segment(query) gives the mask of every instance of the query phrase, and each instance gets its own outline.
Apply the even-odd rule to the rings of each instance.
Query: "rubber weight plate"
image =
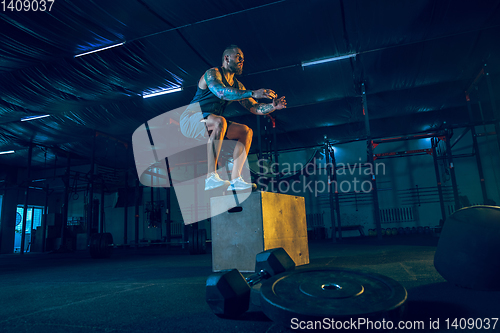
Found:
[[[289,273],[279,274],[264,282],[261,288],[261,303],[262,311],[272,320],[290,328],[292,318],[302,321],[330,319],[341,320],[363,318],[371,320],[379,320],[383,319],[396,321],[402,317],[407,296],[407,290],[396,281],[382,275],[344,269],[300,269]]]

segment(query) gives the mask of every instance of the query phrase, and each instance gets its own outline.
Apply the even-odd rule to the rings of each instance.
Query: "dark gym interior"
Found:
[[[242,0],[238,1],[76,0],[7,0],[0,2],[0,308],[0,332],[248,332],[343,331],[481,332],[500,331],[500,163],[500,2],[495,0],[386,0]],[[228,83],[207,86],[214,98],[227,101],[223,114],[228,127],[239,124],[254,136],[241,172],[244,181],[256,183],[257,191],[206,190],[208,137],[185,139],[183,110],[188,110],[210,67],[231,74],[237,54],[244,70],[235,77],[246,89],[227,90]],[[236,147],[222,146],[217,170],[227,186],[237,165]],[[295,267],[273,272],[281,263],[271,257],[282,247]],[[265,251],[266,268],[254,275],[256,255]],[[349,325],[351,318],[372,320],[371,325]],[[238,269],[242,273],[229,277],[228,269]],[[258,107],[249,111],[252,97]],[[258,95],[275,91],[273,98]],[[231,101],[229,92],[241,95]],[[286,97],[286,108],[277,101]]]

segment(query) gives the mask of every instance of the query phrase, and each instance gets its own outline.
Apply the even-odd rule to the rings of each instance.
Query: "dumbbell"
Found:
[[[293,270],[296,264],[293,260],[283,248],[276,248],[259,253],[256,257],[256,273],[245,279],[237,269],[225,270],[212,274],[208,277],[206,285],[206,301],[216,316],[227,318],[235,318],[246,312],[249,309],[250,301],[251,288],[260,282],[273,276],[284,272]]]

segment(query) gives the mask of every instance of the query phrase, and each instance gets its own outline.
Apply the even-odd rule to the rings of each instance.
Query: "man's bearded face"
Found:
[[[243,53],[240,49],[236,49],[234,54],[230,55],[229,58],[229,64],[228,66],[231,72],[235,73],[236,75],[240,75],[242,74],[244,59]]]

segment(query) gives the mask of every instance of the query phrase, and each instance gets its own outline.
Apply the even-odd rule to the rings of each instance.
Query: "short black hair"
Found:
[[[224,60],[225,56],[230,54],[234,49],[240,49],[238,45],[232,44],[228,46],[227,46],[224,51],[222,57],[222,62],[224,62]]]

